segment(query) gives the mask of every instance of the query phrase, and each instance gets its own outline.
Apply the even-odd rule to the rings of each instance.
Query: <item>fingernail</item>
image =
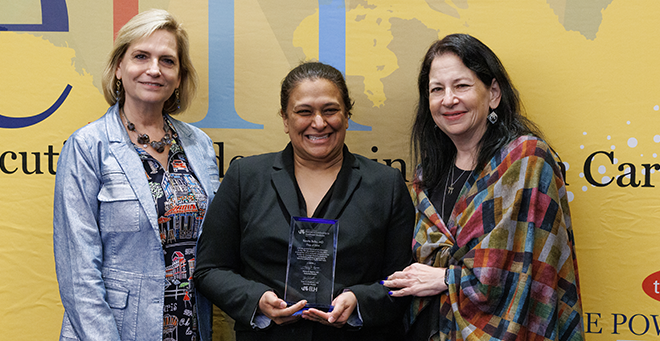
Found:
[[[392,295],[394,293],[392,291],[388,291],[388,295]]]
[[[336,319],[332,316],[328,318],[328,322],[333,323],[335,320]]]
[[[382,285],[384,284],[384,281],[382,281],[378,282]]]

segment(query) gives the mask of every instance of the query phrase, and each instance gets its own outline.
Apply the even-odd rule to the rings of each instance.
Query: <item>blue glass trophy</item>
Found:
[[[292,217],[291,222],[284,300],[290,305],[302,300],[307,300],[307,308],[314,308],[325,311],[331,311],[334,289],[334,280],[336,261],[338,230],[338,222],[334,220],[300,217]]]

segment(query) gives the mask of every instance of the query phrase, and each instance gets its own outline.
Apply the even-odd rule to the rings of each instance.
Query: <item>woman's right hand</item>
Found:
[[[405,268],[404,270],[396,272],[388,277],[382,284],[388,288],[399,289],[391,292],[391,296],[395,297],[410,296],[410,295],[419,297],[434,296],[448,289],[444,281],[447,268],[440,268],[418,263],[414,263]]]
[[[291,316],[295,313],[305,307],[307,303],[304,299],[287,308],[287,303],[283,300],[277,297],[275,293],[271,291],[266,291],[259,300],[259,311],[277,324],[281,325],[295,322],[301,318],[301,315]]]

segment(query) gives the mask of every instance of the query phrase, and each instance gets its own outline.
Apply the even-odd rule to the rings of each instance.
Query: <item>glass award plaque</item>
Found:
[[[332,311],[332,306],[336,260],[338,229],[338,222],[334,220],[300,217],[292,217],[291,222],[284,300],[290,305],[302,300],[306,300],[308,305],[304,308],[314,308],[325,311]]]

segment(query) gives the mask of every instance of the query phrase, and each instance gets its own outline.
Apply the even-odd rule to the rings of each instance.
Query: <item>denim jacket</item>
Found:
[[[60,340],[124,340],[162,340],[165,279],[165,266],[155,205],[143,166],[119,117],[117,105],[110,107],[104,116],[73,133],[63,147],[58,162],[54,199],[53,239],[57,275],[62,303],[65,309]],[[212,140],[201,130],[171,118],[191,167],[211,202],[219,185],[219,174]],[[197,293],[198,325],[202,341],[210,341],[212,305]]]

